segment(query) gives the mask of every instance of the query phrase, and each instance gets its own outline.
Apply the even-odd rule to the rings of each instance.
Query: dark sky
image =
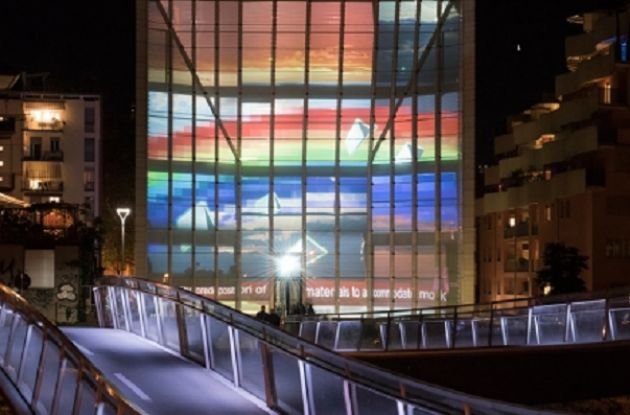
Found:
[[[118,141],[131,146],[133,135],[133,124],[130,117],[134,96],[134,1],[68,1],[2,0],[3,23],[0,27],[0,71],[50,72],[47,84],[49,90],[57,90],[100,93],[103,98],[105,153],[106,160],[117,157],[122,147],[116,146],[115,157],[108,150],[107,141]],[[568,15],[621,2],[617,0],[477,0],[477,102],[477,164],[484,164],[491,161],[492,136],[504,132],[506,116],[520,112],[538,101],[547,93],[553,93],[554,76],[564,71],[564,38],[567,34],[579,32],[579,27],[565,22]]]

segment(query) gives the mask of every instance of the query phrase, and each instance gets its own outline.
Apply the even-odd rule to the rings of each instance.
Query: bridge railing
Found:
[[[358,314],[339,314],[305,317],[289,321],[285,328],[303,338],[336,351],[383,351],[433,349],[447,349],[471,347],[524,346],[589,343],[630,339],[630,289],[625,288],[603,293],[585,293],[576,295],[549,297],[537,299],[528,298],[500,301],[491,303],[450,306],[410,310],[397,310]]]
[[[215,372],[230,382],[237,388],[265,403],[270,409],[289,414],[345,413],[349,415],[370,413],[395,414],[433,414],[437,413],[520,414],[540,413],[522,407],[466,395],[404,377],[346,357],[292,335],[221,304],[180,289],[145,280],[134,278],[105,277],[98,280],[94,290],[100,326],[126,330],[158,343]]]
[[[2,387],[11,404],[18,413],[31,413],[45,415],[88,414],[109,415],[136,414],[141,413],[118,392],[61,331],[19,295],[5,285],[0,285],[0,375]]]

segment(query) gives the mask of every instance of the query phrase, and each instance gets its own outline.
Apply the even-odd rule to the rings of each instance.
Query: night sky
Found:
[[[0,27],[1,50],[0,57],[0,72],[49,72],[46,90],[97,93],[102,94],[105,171],[105,192],[117,184],[107,172],[112,170],[133,176],[134,35],[134,1],[103,2],[12,0],[3,0],[3,23]],[[565,71],[564,50],[564,36],[580,32],[580,27],[566,23],[566,17],[576,13],[621,3],[619,0],[477,0],[477,165],[492,162],[492,136],[505,132],[505,120],[508,115],[518,113],[552,93],[555,75]],[[130,193],[115,196],[126,200],[132,197]]]

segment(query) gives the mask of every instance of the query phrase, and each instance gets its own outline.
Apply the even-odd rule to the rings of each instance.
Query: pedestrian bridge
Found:
[[[99,279],[94,291],[100,328],[58,328],[49,322],[18,295],[6,287],[0,285],[0,389],[19,414],[139,414],[208,413],[365,414],[423,415],[428,414],[537,414],[542,413],[524,407],[476,397],[405,377],[350,358],[256,320],[233,309],[183,290],[140,279],[112,277]]]
[[[409,310],[397,310],[357,314],[337,314],[307,317],[286,324],[284,328],[302,338],[329,349],[342,352],[375,352],[409,350],[501,347],[510,346],[534,346],[571,345],[626,340],[630,340],[630,297],[626,288],[609,293],[574,295],[569,297],[525,298],[482,304],[449,306]]]

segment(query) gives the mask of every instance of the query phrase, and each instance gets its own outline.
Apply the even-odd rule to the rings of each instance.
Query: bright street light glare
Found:
[[[277,260],[277,265],[280,276],[289,276],[300,268],[300,262],[297,256],[291,255],[285,255]]]

